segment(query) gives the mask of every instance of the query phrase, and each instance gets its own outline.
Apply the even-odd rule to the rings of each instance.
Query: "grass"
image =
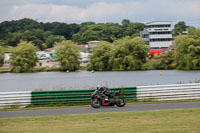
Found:
[[[40,105],[29,105],[23,108],[22,106],[22,108],[18,106],[11,106],[13,105],[9,106],[5,106],[4,108],[0,109],[0,111],[12,111],[27,110],[31,110],[46,109],[51,109],[62,108],[66,108],[81,107],[88,107],[91,105],[88,103],[81,103],[73,104],[75,103],[71,103],[69,104],[56,104]]]
[[[11,72],[11,69],[0,69],[0,73],[6,73]]]
[[[37,72],[62,72],[60,67],[43,67],[39,68],[33,68],[32,73]],[[0,73],[11,73],[11,69],[10,68],[6,69],[4,69],[0,68]],[[81,67],[81,70],[86,70],[84,67]],[[79,71],[80,71],[80,70],[76,70]]]
[[[37,72],[56,72],[60,71],[60,68],[54,67],[43,67],[41,68],[33,68],[33,69],[32,73]],[[0,73],[11,73],[11,68],[4,69],[0,68]]]
[[[0,118],[0,132],[3,133],[102,133],[100,132],[107,133],[113,132],[116,133],[198,133],[200,130],[200,108],[192,108],[190,109],[163,110],[149,111],[144,111],[122,112],[108,113],[86,114],[60,115],[56,116],[29,117],[9,118]]]
[[[33,72],[56,72],[60,71],[60,68],[58,67],[44,67],[40,68],[35,68],[34,67]]]

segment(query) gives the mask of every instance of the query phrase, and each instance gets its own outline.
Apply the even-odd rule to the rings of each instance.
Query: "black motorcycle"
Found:
[[[98,89],[94,91],[94,92],[91,96],[91,101],[90,103],[93,108],[100,108],[100,106],[112,106],[117,105],[115,106],[121,107],[125,106],[126,102],[125,98],[124,98],[120,96],[120,92],[119,90],[113,93],[112,91],[105,87],[102,87]],[[103,92],[102,90],[103,88]]]

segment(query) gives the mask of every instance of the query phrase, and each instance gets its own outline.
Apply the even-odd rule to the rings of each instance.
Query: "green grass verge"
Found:
[[[3,133],[108,133],[112,132],[117,133],[198,133],[200,130],[200,108],[192,108],[190,109],[183,109],[167,110],[145,111],[122,112],[108,113],[86,114],[61,115],[55,116],[30,117],[6,118],[0,118],[0,132]]]
[[[20,106],[11,106],[13,105],[9,106],[5,106],[4,108],[0,109],[0,111],[12,111],[27,110],[31,110],[46,109],[51,109],[62,108],[66,108],[81,107],[88,107],[91,105],[88,103],[75,103],[77,104],[73,103],[69,103],[71,104],[56,104],[40,105],[29,105],[25,107],[20,108]]]
[[[11,72],[11,69],[0,69],[0,73],[6,73]]]

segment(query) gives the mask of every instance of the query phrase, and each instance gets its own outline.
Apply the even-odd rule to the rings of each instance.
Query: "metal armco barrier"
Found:
[[[32,93],[31,104],[36,105],[52,104],[67,103],[89,103],[91,99],[90,98],[91,94],[95,91],[95,89],[91,89],[89,90],[68,90],[50,91],[33,91]],[[113,92],[119,90],[121,90],[122,94],[127,99],[136,99],[136,87],[126,87],[122,88],[111,88],[111,89]]]
[[[0,108],[8,108],[12,106],[16,106],[21,107],[31,104],[31,91],[21,91],[19,92],[0,92]]]
[[[0,108],[12,107],[13,105],[19,107],[21,107],[32,104],[33,105],[57,104],[74,103],[89,103],[91,94],[96,90],[94,89],[89,89],[87,90],[68,90],[46,91],[33,91],[11,92],[0,92]],[[112,88],[110,89],[114,92],[118,90],[120,90],[123,96],[128,100],[150,101],[155,101],[176,100],[198,99],[200,99],[200,83],[195,83],[191,84],[184,84],[162,85],[140,86],[134,87]]]
[[[200,83],[196,83],[192,84],[181,84],[165,85],[161,85],[143,86],[137,86],[137,100],[148,101],[158,101],[175,100],[183,100],[196,99],[200,99]]]

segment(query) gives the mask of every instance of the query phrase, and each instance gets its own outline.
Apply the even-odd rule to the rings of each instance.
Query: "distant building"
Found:
[[[174,44],[173,44],[169,46],[169,50],[175,50],[176,49],[176,45]]]
[[[37,52],[36,53],[36,54],[39,60],[45,60],[50,59],[50,53],[48,52],[43,51],[39,51]]]
[[[80,50],[86,50],[87,49],[87,45],[78,45],[78,50],[82,51]]]
[[[168,49],[171,44],[172,46],[172,39],[173,41],[172,34],[172,30],[171,26],[172,22],[168,21],[152,21],[154,22],[150,22],[146,23],[146,27],[144,29],[141,33],[141,38],[142,36],[143,40],[147,42],[151,49]]]
[[[12,53],[8,53],[7,51],[4,55],[4,64],[10,63],[9,62],[10,57],[11,59]]]
[[[53,48],[49,48],[45,49],[45,52],[55,53],[55,49]]]
[[[90,49],[95,47],[101,42],[99,41],[89,41],[88,44],[88,48]]]

